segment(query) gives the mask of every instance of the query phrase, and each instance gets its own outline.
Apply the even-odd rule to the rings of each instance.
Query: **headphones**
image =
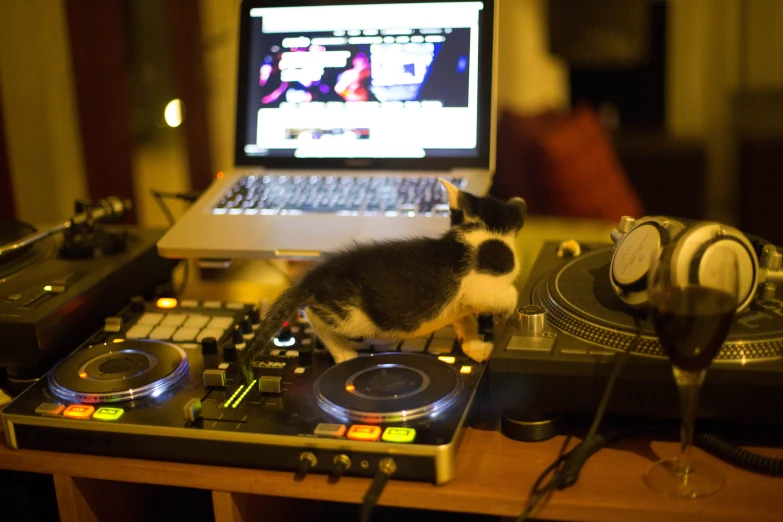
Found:
[[[617,296],[628,305],[634,308],[644,308],[648,303],[647,282],[651,261],[658,256],[660,247],[675,242],[670,258],[657,260],[671,264],[673,277],[679,284],[700,285],[716,273],[722,257],[720,252],[727,247],[736,253],[739,272],[739,293],[736,312],[743,310],[758,296],[766,302],[774,297],[778,285],[783,283],[782,256],[776,247],[763,239],[742,232],[732,227],[715,222],[699,222],[685,219],[662,216],[649,216],[637,219],[625,215],[610,235],[615,245],[610,266],[610,283]]]

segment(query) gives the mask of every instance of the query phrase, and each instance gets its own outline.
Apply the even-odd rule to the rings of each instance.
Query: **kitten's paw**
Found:
[[[477,362],[482,362],[489,358],[493,348],[493,343],[477,340],[462,342],[462,350],[469,358]]]
[[[334,351],[336,352],[331,354],[336,364],[358,357],[358,353],[354,350],[350,349],[348,350],[344,350]]]

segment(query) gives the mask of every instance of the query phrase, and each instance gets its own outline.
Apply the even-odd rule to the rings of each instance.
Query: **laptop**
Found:
[[[218,174],[211,185],[157,244],[163,257],[224,259],[247,258],[313,259],[352,243],[441,234],[449,227],[447,196],[438,178],[445,178],[466,191],[480,196],[488,192],[494,172],[497,10],[494,1],[353,2],[349,0],[275,5],[255,0],[245,0],[241,7],[240,24],[235,148],[235,166]]]

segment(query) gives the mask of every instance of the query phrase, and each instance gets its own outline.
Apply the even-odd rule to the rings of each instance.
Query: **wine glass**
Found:
[[[696,410],[700,388],[704,380],[707,368],[721,347],[729,331],[739,299],[740,276],[738,254],[730,245],[720,246],[720,241],[711,247],[709,265],[698,273],[698,284],[691,282],[694,276],[689,264],[673,263],[678,243],[672,242],[660,249],[657,258],[652,260],[648,278],[648,289],[650,309],[655,329],[664,350],[672,364],[674,376],[680,395],[682,420],[680,455],[675,458],[662,460],[650,466],[644,474],[644,480],[653,489],[670,497],[695,498],[707,496],[716,492],[722,487],[725,477],[721,469],[711,464],[691,459]]]

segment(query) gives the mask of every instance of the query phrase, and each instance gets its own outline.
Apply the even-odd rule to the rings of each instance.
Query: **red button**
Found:
[[[89,419],[92,415],[95,410],[93,406],[85,405],[71,405],[63,411],[63,416],[67,418],[80,419]]]
[[[371,441],[378,440],[381,435],[381,429],[379,426],[367,425],[352,425],[346,436],[348,439],[366,441]]]

